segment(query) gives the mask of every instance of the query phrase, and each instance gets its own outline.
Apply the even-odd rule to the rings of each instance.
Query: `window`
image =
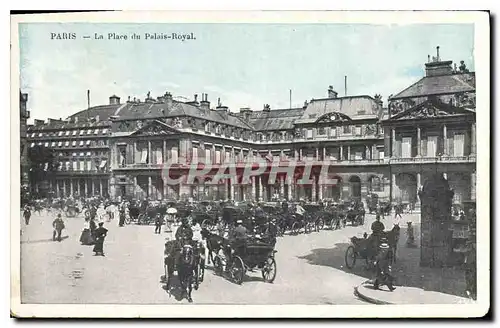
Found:
[[[368,184],[368,188],[370,192],[380,192],[384,190],[382,190],[382,186],[381,179],[380,178],[376,176],[373,176],[369,179]]]
[[[43,135],[43,133],[41,131],[39,134],[39,137],[42,137]]]
[[[82,139],[81,141],[80,139],[79,146],[83,146],[84,145],[84,141]]]
[[[87,152],[86,155],[87,156],[91,156],[91,152]]]
[[[226,163],[230,163],[231,159],[231,155],[230,151],[225,151],[225,155],[224,162]]]
[[[84,143],[88,146],[91,144],[91,140],[88,140]],[[80,142],[83,144],[83,141]]]
[[[210,163],[212,162],[211,153],[211,149],[207,149],[206,147],[205,152],[205,159],[206,163]]]
[[[66,161],[65,164],[65,168],[68,172],[71,168],[71,163],[70,161]]]
[[[207,122],[205,125],[205,132],[210,132],[210,123]]]
[[[75,157],[77,156],[77,153],[72,153],[72,156]]]
[[[221,152],[220,150],[216,150],[215,153],[215,164],[221,164]]]
[[[51,147],[55,147],[56,146],[56,142],[52,142],[51,145]]]
[[[87,131],[87,135],[90,135],[92,132],[92,130],[90,129],[88,130]]]
[[[58,147],[61,147],[62,145],[62,141],[59,141],[58,143]]]
[[[350,134],[351,132],[351,126],[345,125],[347,126],[343,126],[343,134]]]
[[[79,156],[82,157],[84,156],[84,152],[81,152]]]
[[[76,143],[76,141],[72,141],[72,146],[76,146],[77,141]]]
[[[73,137],[74,136],[76,135],[78,131],[77,130],[73,130],[72,133]]]
[[[80,171],[85,171],[85,161],[81,160],[80,163],[80,168],[79,166]]]
[[[99,169],[103,171],[107,170],[106,169],[107,160],[102,160],[99,166]]]
[[[70,130],[66,131],[65,135],[68,136],[70,135],[70,131],[68,131]]]
[[[36,135],[36,133],[32,133],[31,137],[34,138]]]
[[[78,169],[78,162],[77,161],[73,161],[73,171],[77,171]]]
[[[306,132],[306,138],[311,139],[313,138],[313,133],[312,129],[307,129]]]
[[[219,125],[217,125],[215,129],[215,133],[218,134],[222,133],[221,132],[221,126]]]
[[[108,129],[103,129],[102,132],[102,134],[107,134]]]
[[[322,127],[318,128],[318,135],[324,135],[326,134],[325,127]]]
[[[126,146],[120,146],[118,149],[119,156],[118,159],[118,164],[120,167],[124,167],[126,163]]]
[[[59,131],[58,136],[62,136],[64,132],[63,131]]]
[[[357,136],[361,136],[361,126],[357,126],[356,125],[355,130]]]
[[[43,145],[46,147],[49,147],[49,142],[47,142]]]
[[[31,143],[31,147],[34,147],[35,145],[35,143]]]
[[[69,141],[65,141],[64,146],[67,147],[69,146]]]
[[[174,163],[178,163],[178,151],[177,147],[173,147],[171,150],[171,162]]]
[[[148,160],[148,150],[146,149],[142,149],[141,154],[141,158],[140,163],[143,164],[147,164]]]
[[[96,136],[99,132],[99,130],[97,129],[95,129],[94,133]]]

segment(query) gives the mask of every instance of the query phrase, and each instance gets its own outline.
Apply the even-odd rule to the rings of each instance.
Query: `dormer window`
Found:
[[[205,128],[205,132],[210,132],[210,124],[211,123],[207,122],[205,124],[204,130]]]
[[[215,132],[216,134],[220,134],[221,132],[221,127],[218,123],[218,125],[216,125]]]

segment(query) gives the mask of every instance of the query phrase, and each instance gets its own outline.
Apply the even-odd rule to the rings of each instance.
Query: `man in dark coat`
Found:
[[[119,211],[119,227],[123,227],[125,223],[126,213],[125,203],[124,205],[123,202],[120,206]]]
[[[176,240],[181,244],[182,243],[186,244],[191,243],[193,236],[193,232],[190,226],[189,225],[189,221],[187,218],[183,218],[182,221],[181,225],[177,230],[175,236]],[[183,247],[185,245],[179,245],[179,247]]]
[[[23,212],[23,216],[25,220],[25,224],[28,225],[29,225],[29,223],[31,215],[31,210],[29,206],[27,205],[25,205]]]
[[[65,227],[64,222],[60,213],[58,213],[56,218],[53,222],[53,224],[52,224],[54,229],[53,232],[53,238],[52,236],[53,241],[60,241],[62,240],[61,233],[62,235],[62,231]]]
[[[99,227],[96,229],[95,234],[95,244],[93,250],[96,256],[99,255],[104,256],[103,247],[104,240],[107,235],[107,229],[103,227],[104,222],[99,222]]]
[[[155,218],[155,234],[160,234],[161,232],[161,228],[163,224],[163,219],[160,213],[158,213]]]

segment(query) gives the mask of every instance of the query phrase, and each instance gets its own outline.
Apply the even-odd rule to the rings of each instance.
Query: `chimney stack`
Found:
[[[264,104],[264,106],[263,111],[266,112],[270,112],[271,109],[269,104]]]
[[[426,77],[427,76],[436,76],[449,75],[453,74],[452,61],[441,61],[439,51],[440,47],[438,45],[436,48],[436,56],[435,58],[434,56],[432,61],[425,64]]]
[[[249,119],[252,113],[252,111],[251,109],[247,107],[248,108],[240,108],[240,115],[244,117],[243,118],[247,121],[249,121]]]
[[[335,90],[334,92],[333,86],[329,86],[328,91],[328,98],[333,99],[337,98],[338,94]]]
[[[109,97],[109,104],[112,105],[116,105],[120,104],[120,97],[116,96],[117,95],[113,95]]]
[[[167,91],[164,95],[164,101],[166,105],[167,110],[168,110],[172,107],[173,103],[173,98],[171,93]]]
[[[209,110],[210,108],[210,102],[208,100],[208,94],[203,93],[202,95],[202,99],[200,103],[200,108],[205,110]]]

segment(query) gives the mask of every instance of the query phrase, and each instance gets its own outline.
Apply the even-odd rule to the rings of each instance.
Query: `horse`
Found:
[[[183,246],[182,248],[177,266],[178,275],[180,282],[182,292],[181,297],[186,293],[188,302],[192,302],[193,301],[191,296],[194,271],[196,265],[195,260],[195,256],[194,251],[192,246],[188,244]]]
[[[212,254],[218,254],[224,243],[224,239],[223,237],[216,234],[214,234],[210,232],[205,228],[203,228],[201,232],[202,238],[206,240],[207,242],[208,256],[207,260],[208,264],[213,263],[214,259]]]

